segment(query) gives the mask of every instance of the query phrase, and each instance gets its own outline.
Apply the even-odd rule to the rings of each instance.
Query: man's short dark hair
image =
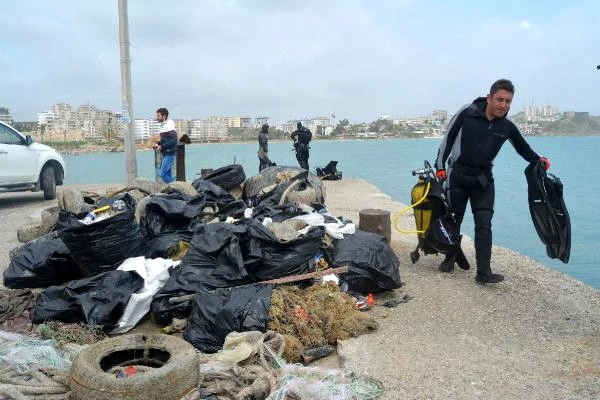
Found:
[[[302,123],[301,122],[297,122],[297,127],[298,129],[302,128]]]
[[[169,111],[165,108],[158,108],[156,111],[157,114],[160,114],[168,118],[169,114]]]
[[[514,94],[515,91],[514,86],[510,80],[506,79],[500,79],[495,82],[491,86],[489,94],[493,96],[494,94],[500,90],[505,90],[513,94]]]

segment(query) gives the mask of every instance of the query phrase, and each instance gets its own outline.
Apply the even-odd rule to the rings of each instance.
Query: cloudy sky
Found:
[[[334,114],[351,122],[372,121],[382,114],[397,116],[424,115],[437,108],[453,113],[463,104],[480,95],[485,95],[494,80],[504,77],[514,80],[517,92],[513,106],[513,113],[529,103],[556,105],[560,111],[575,110],[600,115],[600,48],[600,1],[547,1],[534,6],[521,0],[507,0],[503,2],[398,0],[130,0],[128,6],[131,47],[134,115],[137,119],[151,117],[158,106],[169,107],[172,118],[204,118],[211,115],[269,116],[274,121]],[[53,103],[66,102],[76,106],[87,103],[115,111],[121,110],[118,9],[118,0],[31,0],[3,2],[0,8],[2,51],[0,57],[0,106],[7,106],[16,121],[36,120],[36,114],[49,108]]]

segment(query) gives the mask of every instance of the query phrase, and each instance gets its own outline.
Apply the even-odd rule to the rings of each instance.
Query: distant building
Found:
[[[523,113],[526,121],[550,121],[557,120],[560,116],[557,108],[551,105],[544,106],[532,105],[534,104],[524,107]]]
[[[268,124],[269,117],[261,116],[255,118],[255,127],[260,127],[264,124]]]
[[[101,110],[89,104],[81,105],[76,109],[66,103],[58,103],[51,106],[50,110],[38,114],[38,124],[40,127],[44,126],[45,131],[52,132],[58,132],[66,134],[75,131],[81,132],[83,139],[91,139],[105,137],[114,138],[115,135],[122,136],[122,115],[108,110]]]
[[[142,140],[146,139],[151,136],[150,120],[146,119],[135,119],[133,122],[133,126],[134,136],[136,140]]]
[[[564,117],[568,119],[575,119],[584,120],[589,119],[589,112],[581,112],[569,111],[564,113]]]
[[[10,124],[14,123],[13,122],[13,119],[8,108],[0,107],[0,121]]]
[[[192,121],[190,138],[193,140],[202,141],[219,141],[227,138],[228,130],[228,118],[226,117],[213,116],[203,120],[196,120]]]
[[[241,128],[241,117],[227,117],[227,120],[228,128]]]
[[[251,125],[251,118],[247,117],[240,117],[240,127],[243,128],[250,127]]]

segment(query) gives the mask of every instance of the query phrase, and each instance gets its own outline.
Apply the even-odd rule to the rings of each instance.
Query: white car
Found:
[[[56,199],[56,186],[63,184],[65,173],[65,162],[59,153],[48,145],[34,143],[30,135],[25,136],[4,122],[0,121],[0,192],[25,191],[38,191],[43,190],[45,199]]]

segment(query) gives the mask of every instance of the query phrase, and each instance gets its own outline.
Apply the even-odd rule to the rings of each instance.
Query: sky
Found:
[[[600,116],[600,69],[600,1],[533,1],[509,0],[502,2],[463,1],[379,0],[129,0],[128,6],[134,118],[152,118],[157,107],[167,107],[174,119],[201,119],[212,115],[257,117],[270,116],[270,122],[333,115],[352,123],[374,121],[383,113],[395,117],[426,115],[438,108],[452,113],[478,96],[486,95],[492,82],[500,78],[510,78],[517,87],[511,113],[519,111],[527,104],[554,105],[560,111],[587,111]],[[118,0],[29,0],[25,1],[4,1],[0,10],[0,76],[0,106],[8,107],[15,121],[31,121],[56,103],[65,102],[75,107],[88,103],[102,109],[121,110]]]

